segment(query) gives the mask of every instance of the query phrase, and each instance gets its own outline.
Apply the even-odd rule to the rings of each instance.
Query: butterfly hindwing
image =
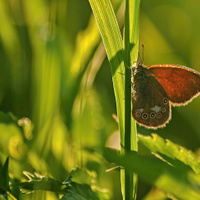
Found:
[[[156,128],[164,126],[169,120],[170,118],[171,113],[170,106],[167,95],[165,91],[160,84],[155,78],[154,76],[144,76],[144,77],[137,79],[137,77],[134,81],[133,88],[133,98],[132,96],[133,105],[132,114],[138,123],[149,128]]]

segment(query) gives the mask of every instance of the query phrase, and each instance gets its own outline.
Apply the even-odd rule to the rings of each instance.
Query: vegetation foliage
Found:
[[[124,50],[123,52],[125,2],[120,0],[91,0],[87,1],[53,0],[0,0],[0,151],[0,199],[44,199],[52,200],[63,199],[122,200],[123,180],[120,176],[120,168],[125,169],[138,175],[138,185],[134,195],[139,199],[149,200],[154,199],[200,199],[200,174],[199,158],[200,130],[199,97],[193,100],[189,105],[172,109],[172,121],[163,129],[153,131],[137,126],[138,144],[138,153],[132,152],[120,155],[119,150],[124,148],[124,128],[126,120],[124,102],[126,88],[125,79]],[[164,0],[141,0],[139,9],[134,10],[130,15],[139,14],[139,26],[130,25],[132,32],[135,38],[137,50],[139,43],[144,44],[145,57],[144,63],[148,65],[152,64],[167,63],[179,64],[193,68],[200,72],[200,62],[199,58],[200,50],[200,28],[199,14],[200,2],[196,0],[187,1],[183,0],[172,1]],[[130,64],[134,64],[136,52],[133,47],[129,47],[132,54]],[[139,28],[139,37],[134,35]]]

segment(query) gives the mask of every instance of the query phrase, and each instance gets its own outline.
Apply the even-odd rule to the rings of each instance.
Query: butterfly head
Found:
[[[147,66],[145,66],[139,62],[135,65],[137,66],[134,68],[134,74],[133,72],[134,76],[134,81],[135,81],[146,78],[148,75],[148,69],[145,67]]]

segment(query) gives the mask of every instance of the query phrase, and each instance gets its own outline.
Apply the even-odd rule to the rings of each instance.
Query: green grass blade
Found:
[[[110,0],[89,0],[89,2],[91,6],[98,25],[101,35],[106,51],[111,66],[111,70],[114,88],[116,100],[117,108],[117,112],[119,120],[119,126],[120,130],[121,140],[123,140],[124,130],[124,76],[121,74],[124,74],[123,53],[123,44],[120,32],[114,12],[111,5]]]
[[[130,102],[131,96],[131,70],[127,67],[132,65],[137,59],[138,52],[139,36],[139,8],[140,0],[136,0],[134,1],[130,0],[126,0],[125,23],[125,37],[124,41],[125,51],[125,65],[127,66],[125,72],[125,128],[125,142],[124,144],[126,153],[132,151],[130,150],[137,151],[137,133],[136,126],[135,122],[131,116],[131,100]],[[124,199],[136,199],[137,190],[137,178],[136,174],[133,174],[125,170],[124,174],[124,176],[122,172],[122,180],[124,177],[124,181],[122,185],[123,189],[122,190],[124,194],[123,195]]]
[[[110,0],[89,0],[100,31],[101,35],[106,51],[111,66],[111,70],[114,88],[116,100],[117,111],[119,122],[120,135],[122,147],[122,152],[124,152],[124,128],[125,116],[124,112],[125,112],[124,108],[125,104],[124,99],[125,96],[124,91],[124,75],[121,74],[124,74],[125,69],[123,61],[123,44],[119,28],[117,22],[116,18],[111,5]],[[121,183],[122,193],[124,193],[124,171],[121,171],[122,173]]]

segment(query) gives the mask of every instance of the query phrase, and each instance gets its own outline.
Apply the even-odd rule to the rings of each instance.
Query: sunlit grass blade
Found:
[[[138,52],[139,36],[139,10],[140,0],[136,0],[134,1],[130,0],[126,0],[125,21],[125,35],[124,40],[125,52],[124,56],[125,66],[127,66],[125,72],[125,120],[125,140],[124,144],[125,150],[126,152],[130,152],[132,150],[137,151],[137,134],[136,125],[132,117],[131,116],[131,100],[130,102],[131,96],[131,71],[129,67],[129,66],[133,65],[133,63],[137,61]],[[122,172],[122,185],[123,189],[122,190],[124,194],[124,196],[123,194],[124,199],[136,199],[137,182],[137,178],[136,174],[133,174],[129,172],[125,169],[124,176]],[[123,181],[124,178],[124,183]]]
[[[117,106],[117,112],[119,120],[119,125],[121,137],[122,137],[124,129],[124,76],[121,74],[124,74],[123,53],[123,45],[121,35],[112,6],[110,2],[110,0],[89,0],[91,6],[98,25],[103,41],[109,61],[110,61],[112,76],[115,93],[116,100]]]
[[[123,60],[123,45],[120,31],[117,22],[116,18],[111,5],[110,0],[89,0],[101,34],[102,38],[111,67],[111,70],[114,88],[116,100],[117,112],[118,117],[119,121],[120,136],[121,140],[120,141],[123,147],[122,148],[122,152],[124,152],[124,133],[125,113],[124,115],[125,110],[125,106],[124,97],[125,97],[124,90],[124,75],[123,75],[125,70]],[[122,192],[124,193],[124,171],[120,171],[122,172],[121,185]]]

